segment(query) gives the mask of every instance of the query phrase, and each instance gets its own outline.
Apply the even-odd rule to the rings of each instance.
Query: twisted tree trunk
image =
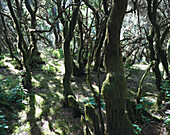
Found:
[[[63,80],[63,85],[64,89],[63,93],[64,97],[64,106],[67,107],[69,106],[68,99],[68,95],[73,95],[74,97],[74,93],[73,93],[71,88],[70,85],[70,81],[73,70],[72,59],[70,48],[70,43],[72,39],[73,35],[73,34],[75,27],[77,21],[79,8],[80,4],[79,2],[80,2],[79,0],[75,0],[76,4],[77,2],[77,6],[74,10],[73,13],[69,27],[68,31],[65,38],[64,47],[64,58],[65,72]]]
[[[107,120],[107,134],[112,135],[133,135],[134,133],[132,125],[130,121],[127,117],[125,113],[126,103],[126,95],[127,87],[126,80],[124,75],[123,66],[123,61],[121,52],[120,39],[120,32],[124,16],[126,12],[127,2],[127,0],[114,0],[114,5],[113,3],[112,9],[107,22],[106,29],[106,34],[105,53],[104,64],[107,75],[102,87],[102,92],[104,100],[106,107],[105,105]]]

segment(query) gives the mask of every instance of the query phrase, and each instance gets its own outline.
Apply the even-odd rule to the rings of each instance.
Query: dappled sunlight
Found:
[[[9,67],[8,68],[8,69],[15,74],[19,74],[20,72],[20,70],[16,69],[15,68],[13,64],[12,64],[8,62],[13,60],[12,59],[7,57],[6,56],[4,64]]]
[[[27,122],[25,123],[18,127],[17,126],[13,132],[14,135],[17,135],[15,134],[20,135],[31,135],[30,129],[30,125],[29,122]]]
[[[0,79],[1,81],[4,77],[4,76],[0,74]]]
[[[64,74],[65,72],[64,62],[62,61],[58,61],[59,66],[60,64],[59,68],[59,72],[60,74]]]
[[[135,64],[131,67],[134,68],[141,69],[142,70],[146,70],[148,68],[149,64],[148,65],[144,64]],[[162,73],[163,71],[163,66],[161,62],[159,65],[159,68]],[[149,71],[152,72],[152,70]]]
[[[169,0],[148,0],[144,1],[132,0],[52,0],[39,1],[35,0],[1,0],[0,3],[0,35],[0,134],[7,135],[93,135],[103,135],[107,134],[112,135],[159,135],[157,134],[167,135],[170,130],[170,110],[170,83],[169,79],[170,61],[169,18]]]
[[[36,81],[40,82],[41,81],[45,78],[44,77],[42,74],[37,74],[34,76],[33,77],[35,80]],[[34,80],[33,79],[33,81],[34,81]]]
[[[40,81],[36,80],[33,76],[32,78],[32,81],[33,85],[39,87],[40,85]]]
[[[42,108],[41,108],[44,101],[44,99],[38,95],[36,93],[35,97],[36,101],[36,105],[34,106],[36,106],[35,109],[36,107],[35,114],[35,118],[41,117],[40,116],[42,112]]]
[[[54,77],[54,79],[59,80],[59,81],[62,85],[63,81],[63,78],[62,80],[63,76],[59,75],[61,76],[58,76]]]
[[[56,93],[61,101],[62,98],[63,100],[64,98],[63,94],[57,91]]]
[[[140,69],[145,71],[148,67],[148,65],[136,64],[135,64],[131,67],[133,68]]]
[[[62,102],[60,102],[64,99],[62,81],[63,77],[63,62],[58,61],[59,65],[55,66],[55,64],[49,63],[56,68],[56,74],[51,74],[41,69],[42,68],[33,70],[32,74],[33,90],[36,93],[28,96],[33,96],[31,101],[27,98],[22,102],[26,104],[26,108],[18,114],[19,119],[18,122],[20,126],[16,126],[12,133],[22,135],[31,135],[33,132],[38,134],[51,135],[61,134],[64,132],[74,135],[75,130],[79,130],[76,132],[81,132],[82,126],[79,118],[73,118],[72,114],[72,110],[62,108]],[[92,96],[92,94],[88,87],[86,79],[86,75],[80,77],[73,77],[72,79],[71,86],[76,96],[77,101],[79,101],[82,109],[84,104],[83,101],[87,98]],[[139,83],[138,83],[142,76],[147,66],[143,66],[135,65],[131,71],[134,75],[130,76],[127,81],[128,81],[128,97],[134,98],[136,94]],[[155,97],[157,97],[157,93],[155,93],[154,78],[152,73],[150,73],[144,84],[143,89],[143,95],[149,96],[147,100],[154,102],[156,101]],[[97,83],[98,81],[95,74],[92,75],[93,81],[92,85],[97,92],[99,88]],[[100,75],[101,83],[104,77],[105,79],[105,74]],[[14,67],[11,66],[10,71],[13,70]],[[14,74],[20,74],[18,71]],[[158,108],[152,108],[154,111]],[[105,110],[102,111],[105,112]],[[13,73],[15,72],[10,72]],[[2,76],[3,79],[3,75]]]
[[[49,122],[43,119],[39,122],[38,121],[38,125],[42,126],[41,127],[42,133],[45,135],[57,135],[52,131],[50,130],[49,126]]]

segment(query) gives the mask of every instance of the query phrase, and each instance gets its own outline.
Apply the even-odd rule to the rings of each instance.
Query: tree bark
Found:
[[[121,52],[120,39],[120,32],[124,16],[126,12],[127,2],[127,0],[114,0],[114,4],[113,5],[107,22],[106,29],[105,53],[104,64],[107,75],[102,87],[102,92],[105,104],[106,113],[107,121],[107,134],[110,135],[131,135],[135,134],[131,123],[129,119],[127,117],[125,112],[126,104],[126,97],[127,85],[123,69],[123,61]]]
[[[79,0],[75,0],[75,1],[78,5],[77,6],[74,10],[73,13],[69,27],[67,34],[65,38],[64,47],[64,58],[65,72],[63,80],[64,93],[63,91],[64,97],[64,106],[67,107],[69,106],[68,101],[68,95],[73,95],[74,97],[74,93],[73,93],[71,88],[70,85],[70,81],[73,70],[72,59],[70,48],[70,43],[72,39],[73,35],[73,32],[77,21],[79,8],[80,4],[79,3],[80,1]]]
[[[15,14],[10,0],[7,0],[7,4],[9,9],[15,25],[17,31],[18,41],[18,47],[21,51],[23,55],[23,64],[25,68],[26,72],[25,78],[23,80],[24,84],[24,88],[28,89],[30,92],[32,88],[31,76],[31,72],[28,59],[28,55],[27,50],[26,43],[24,39],[24,37],[22,33],[22,31],[20,27],[19,23]]]
[[[31,42],[32,40],[31,44],[33,48],[31,52],[30,58],[29,59],[31,67],[36,67],[37,64],[42,64],[44,63],[41,58],[40,56],[40,52],[38,51],[37,42],[36,36],[34,32],[32,30],[31,33]],[[27,9],[31,16],[31,29],[36,29],[36,24],[37,26],[36,21],[36,13],[38,8],[37,1],[38,0],[35,0],[35,4],[34,11],[32,8],[30,4],[29,0],[25,0],[25,4]]]
[[[19,66],[19,69],[23,69],[23,66],[21,60],[19,60],[19,59],[13,52],[12,43],[10,39],[9,37],[8,39],[9,36],[7,28],[4,17],[2,14],[1,17],[2,22],[4,29],[3,27],[3,32],[5,36],[5,41],[8,46],[9,52],[10,50],[10,55],[13,60],[13,58],[18,62]],[[0,10],[2,10],[3,12],[1,1],[0,4]]]

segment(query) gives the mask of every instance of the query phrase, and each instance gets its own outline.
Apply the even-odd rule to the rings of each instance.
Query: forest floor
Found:
[[[33,134],[42,135],[83,135],[83,127],[80,122],[80,118],[74,118],[72,112],[71,108],[63,108],[62,103],[63,96],[62,93],[63,90],[62,81],[64,70],[63,60],[51,57],[51,52],[47,51],[42,53],[43,60],[47,63],[40,68],[36,68],[32,71],[32,75],[33,87],[34,93],[28,95],[26,99],[22,102],[26,105],[24,110],[18,110],[16,107],[14,111],[9,110],[7,107],[0,107],[0,114],[3,113],[6,119],[5,124],[9,126],[6,131],[6,135],[29,135]],[[71,86],[76,96],[77,101],[79,102],[82,110],[85,103],[85,100],[91,98],[92,94],[87,86],[86,75],[79,77],[73,77],[71,81]],[[135,65],[126,71],[132,74],[127,80],[128,92],[127,96],[131,99],[135,99],[140,80],[148,65]],[[149,121],[138,127],[142,130],[140,134],[143,135],[168,135],[168,131],[164,122],[159,123],[153,120],[149,120]],[[142,94],[149,102],[156,103],[156,99],[158,92],[154,84],[154,75],[151,71],[143,83]],[[0,68],[0,80],[11,78],[18,83],[21,76],[22,72],[14,68],[15,67],[11,63],[12,60],[8,57],[6,57],[4,62],[5,66]],[[164,118],[168,116],[165,113],[161,116],[157,111],[156,105],[152,105],[149,109],[150,112],[155,115]],[[98,90],[98,82],[96,73],[92,71],[91,76],[92,74],[93,86]],[[100,76],[101,83],[105,78],[105,73],[101,71]],[[0,125],[2,125],[2,121],[0,121]]]

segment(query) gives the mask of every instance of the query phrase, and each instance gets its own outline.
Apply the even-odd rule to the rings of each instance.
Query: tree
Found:
[[[27,9],[30,14],[31,18],[31,29],[36,29],[37,22],[36,21],[36,13],[38,9],[38,4],[37,0],[34,0],[34,4],[29,1],[30,0],[25,0],[25,4]],[[45,62],[42,62],[42,60],[40,56],[40,54],[38,50],[37,43],[37,39],[35,34],[32,30],[30,33],[31,33],[31,37],[32,41],[31,39],[31,44],[34,48],[32,50],[33,55],[31,56],[33,57],[32,60],[31,66],[35,66],[36,64],[40,64]],[[34,8],[32,8],[31,4],[35,5],[34,6]]]
[[[131,122],[130,121],[127,117],[125,112],[126,106],[126,93],[127,91],[126,80],[124,76],[123,66],[123,62],[122,58],[120,40],[120,33],[124,16],[126,12],[127,2],[127,0],[114,0],[112,7],[111,12],[108,19],[106,27],[106,32],[105,51],[104,64],[107,75],[102,87],[102,92],[105,104],[106,113],[107,121],[107,134],[112,135],[130,135],[134,134],[134,133]]]
[[[163,66],[163,67],[165,71],[166,75],[165,79],[169,80],[169,73],[167,56],[166,52],[162,46],[165,40],[170,28],[166,23],[164,24],[165,21],[166,22],[162,16],[159,16],[158,8],[161,3],[161,1],[155,0],[147,0],[148,10],[148,16],[150,21],[152,25],[151,33],[149,37],[148,36],[149,45],[151,46],[150,49],[151,54],[150,57],[153,63],[154,63],[153,68],[154,74],[155,72],[156,83],[157,89],[160,91],[158,95],[157,104],[160,105],[162,104],[162,100],[164,100],[166,91],[162,90],[161,89],[161,85],[163,77],[162,78],[161,72],[159,68],[159,65],[161,61]],[[153,40],[155,36],[155,50],[153,46],[154,41]],[[163,26],[165,27],[162,31],[162,28]],[[158,22],[159,20],[159,24]]]
[[[79,0],[75,0],[75,2],[77,5],[73,12],[70,24],[68,30],[68,31],[65,38],[64,47],[64,58],[65,72],[63,80],[64,93],[63,91],[64,97],[64,106],[68,106],[68,95],[74,95],[71,89],[70,85],[70,81],[73,69],[72,64],[72,58],[70,48],[70,43],[72,39],[73,35],[73,32],[77,21],[79,8],[80,4],[80,1]]]
[[[23,67],[21,60],[19,60],[19,58],[15,55],[13,51],[14,49],[14,47],[11,40],[10,40],[7,26],[5,22],[5,19],[3,15],[1,13],[1,18],[3,26],[3,32],[5,40],[6,45],[7,44],[10,54],[11,58],[13,58],[17,61],[20,66],[19,65],[19,69],[22,69]],[[3,7],[1,1],[0,2],[0,11],[4,12],[3,11]],[[16,48],[15,49],[16,51]]]

